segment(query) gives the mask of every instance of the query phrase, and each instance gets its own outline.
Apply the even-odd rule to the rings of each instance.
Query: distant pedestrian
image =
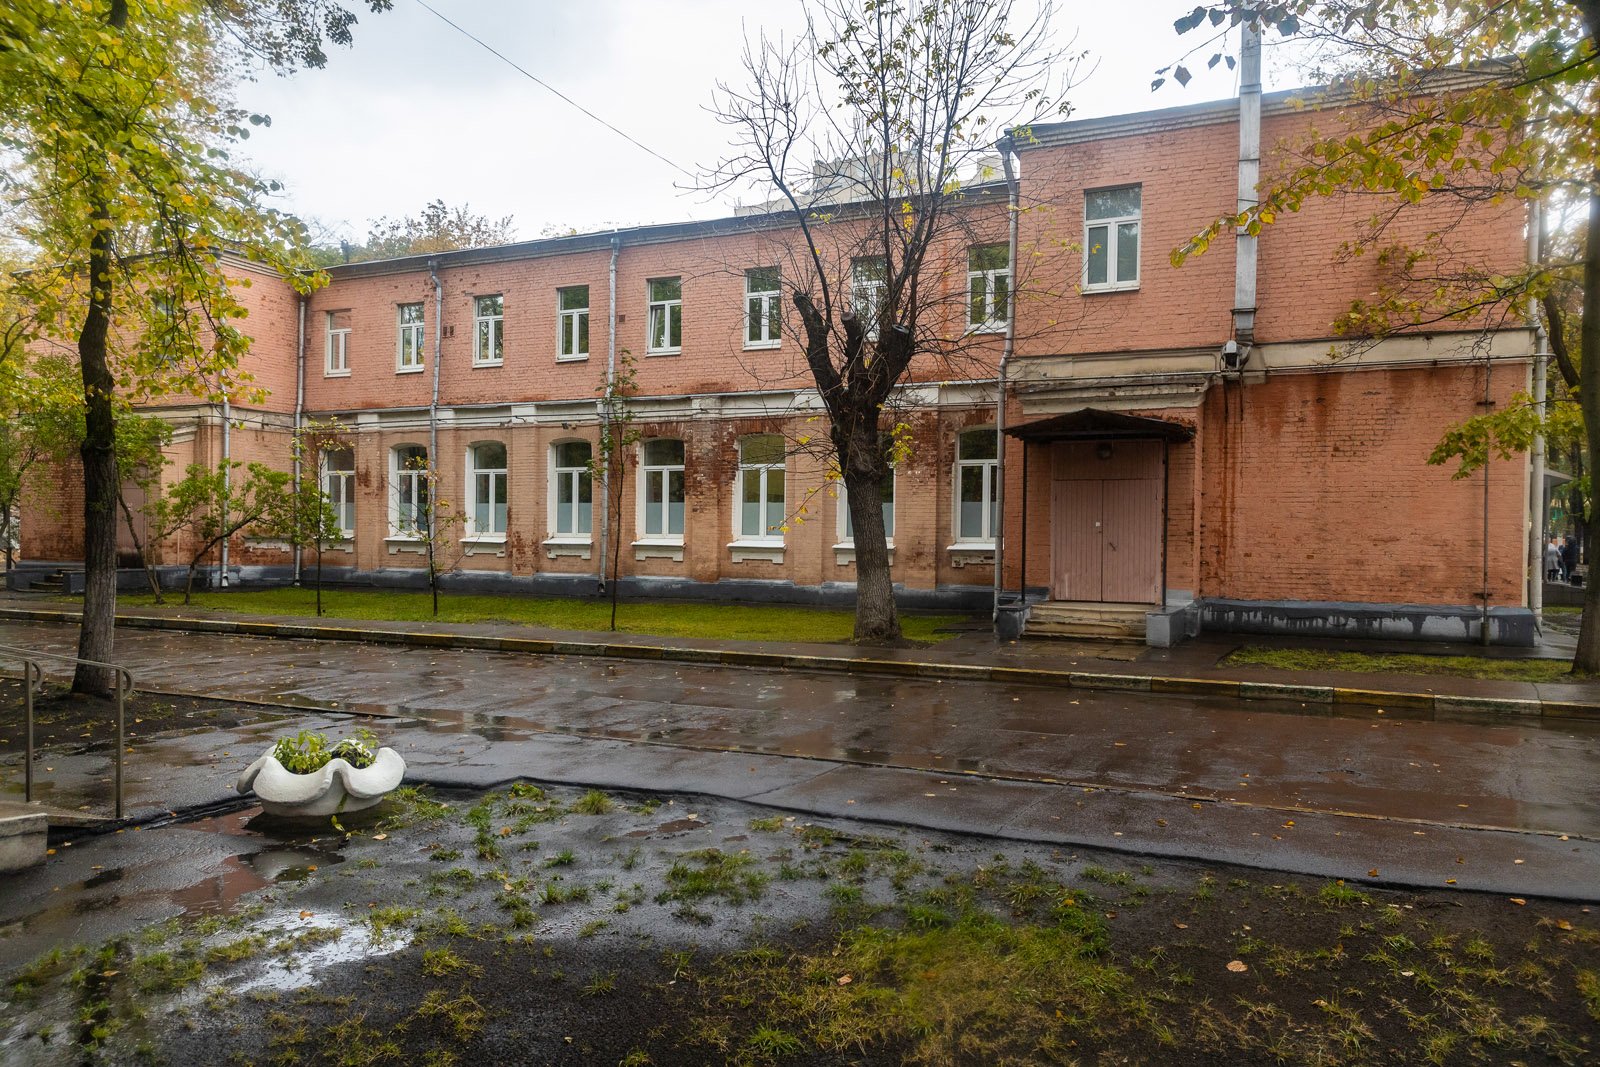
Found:
[[[1577,537],[1568,537],[1563,539],[1561,554],[1563,568],[1567,581],[1571,582],[1576,572],[1579,560],[1579,551]]]
[[[1561,557],[1560,548],[1555,538],[1551,538],[1545,550],[1545,562],[1546,580],[1551,581],[1559,580],[1561,564]]]

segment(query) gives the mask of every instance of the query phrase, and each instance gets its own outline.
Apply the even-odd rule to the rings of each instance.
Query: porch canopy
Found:
[[[1196,432],[1193,427],[1160,419],[1092,408],[1085,408],[1077,411],[1007,427],[1006,433],[1026,443],[1042,443],[1069,440],[1153,439],[1174,442],[1191,440]]]

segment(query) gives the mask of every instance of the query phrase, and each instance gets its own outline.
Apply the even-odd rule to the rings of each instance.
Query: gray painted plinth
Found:
[[[0,812],[0,873],[14,872],[42,863],[46,857],[48,825],[46,815],[40,811],[13,814]]]

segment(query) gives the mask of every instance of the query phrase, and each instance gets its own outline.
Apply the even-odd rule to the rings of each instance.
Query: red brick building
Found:
[[[975,243],[945,249],[949,328],[973,337],[964,366],[916,366],[901,393],[911,446],[884,504],[892,533],[894,579],[905,606],[990,605],[996,586],[1033,604],[1030,628],[1145,629],[1155,644],[1207,627],[1455,638],[1475,636],[1487,601],[1494,640],[1528,642],[1529,465],[1496,460],[1485,475],[1460,481],[1425,460],[1445,429],[1528,387],[1532,331],[1479,328],[1391,338],[1335,359],[1334,319],[1386,280],[1379,259],[1338,254],[1373,209],[1356,197],[1317,201],[1253,239],[1226,237],[1179,269],[1168,254],[1254,187],[1251,142],[1257,108],[1266,167],[1311,119],[1288,95],[1245,99],[1035,127],[1020,144],[1018,269],[1004,253],[1007,183],[974,186],[966,197]],[[230,409],[178,403],[163,411],[179,428],[171,471],[224,455],[286,465],[296,422],[337,419],[350,433],[312,472],[340,504],[349,536],[325,558],[334,578],[401,585],[422,580],[415,463],[437,467],[437,495],[466,514],[454,584],[487,589],[593,592],[601,569],[605,500],[586,469],[599,435],[596,395],[615,351],[636,361],[635,449],[622,511],[622,571],[628,594],[847,603],[853,594],[853,549],[825,458],[796,443],[817,437],[818,405],[795,334],[778,328],[784,260],[797,235],[780,216],[749,215],[334,267],[332,283],[303,301],[270,276],[253,279],[249,369],[268,400]],[[1476,208],[1463,219],[1427,198],[1392,224],[1397,237],[1451,224],[1452,240],[1491,268],[1521,261],[1526,219],[1518,204]],[[69,476],[38,486],[23,524],[22,556],[37,569],[77,558],[75,492]],[[284,579],[299,565],[283,548],[239,538],[225,561],[234,580]],[[1015,293],[1015,349],[996,411],[1005,322],[978,313],[998,286]],[[870,266],[842,260],[840,282],[870,289]]]

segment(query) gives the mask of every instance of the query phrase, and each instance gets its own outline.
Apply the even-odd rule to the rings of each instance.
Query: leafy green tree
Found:
[[[760,38],[745,50],[746,87],[722,87],[714,112],[732,131],[734,151],[705,182],[713,189],[754,190],[801,231],[800,250],[782,268],[781,282],[797,315],[791,324],[828,417],[829,441],[848,495],[856,557],[856,639],[890,641],[900,637],[881,500],[893,467],[882,440],[893,419],[896,391],[915,361],[946,367],[979,354],[995,355],[995,346],[950,324],[966,316],[948,301],[948,254],[973,243],[975,216],[965,182],[995,177],[994,146],[1005,130],[1063,110],[1056,81],[1071,67],[1050,41],[1053,8],[1048,2],[1022,9],[1012,0],[976,3],[965,0],[810,0],[806,32],[794,43]],[[856,260],[871,262],[873,277],[863,298],[848,277]],[[1003,210],[997,228],[986,239],[1004,241]],[[1009,318],[1009,294],[1000,313]]]
[[[440,198],[425,205],[418,215],[399,218],[381,217],[371,221],[365,245],[351,250],[353,260],[382,259],[512,243],[516,238],[515,220],[510,215],[495,219],[471,211],[469,205],[449,206]]]
[[[291,474],[254,462],[246,465],[236,461],[224,461],[211,468],[197,463],[189,465],[183,477],[169,487],[149,509],[152,542],[175,538],[186,539],[188,556],[184,603],[190,603],[195,576],[202,562],[225,541],[241,533],[258,533],[264,536],[282,536],[296,524],[290,516],[297,502],[292,491]],[[237,475],[242,469],[247,476],[241,481]]]
[[[1600,0],[1515,0],[1492,4],[1434,0],[1290,0],[1280,3],[1231,0],[1196,8],[1175,23],[1179,32],[1246,22],[1314,42],[1371,121],[1348,129],[1316,129],[1299,148],[1299,161],[1262,182],[1256,208],[1220,218],[1172,256],[1178,264],[1236,225],[1255,232],[1317,197],[1355,192],[1388,197],[1364,246],[1385,256],[1395,280],[1374,298],[1354,304],[1339,325],[1352,336],[1376,338],[1453,324],[1523,323],[1534,304],[1545,314],[1560,377],[1554,402],[1536,411],[1526,397],[1502,418],[1474,420],[1451,434],[1434,455],[1439,462],[1459,460],[1463,472],[1524,449],[1536,430],[1558,437],[1581,433],[1589,456],[1600,455],[1600,177]],[[1404,206],[1444,196],[1461,203],[1537,202],[1552,212],[1573,204],[1585,218],[1581,242],[1556,243],[1519,269],[1491,270],[1469,255],[1451,258],[1445,231],[1406,246],[1383,240],[1383,222]],[[1589,583],[1574,671],[1600,673],[1600,584]],[[1595,522],[1586,529],[1586,558],[1600,558]],[[1179,64],[1172,73],[1185,82],[1188,71]],[[1565,320],[1575,312],[1580,322],[1573,331]],[[1576,352],[1564,345],[1575,334]]]
[[[244,280],[229,277],[230,254],[271,265],[302,290],[318,281],[298,248],[303,242],[299,223],[265,206],[264,198],[277,188],[231,161],[231,152],[265,116],[243,114],[227,101],[229,80],[248,75],[247,56],[279,69],[324,63],[323,42],[347,43],[355,15],[336,0],[9,0],[0,7],[0,192],[6,197],[7,240],[34,249],[48,266],[16,277],[15,291],[31,311],[22,341],[46,338],[77,349],[85,418],[83,442],[85,599],[78,655],[103,662],[113,654],[118,473],[115,457],[115,409],[119,400],[146,389],[213,396],[249,393],[249,382],[236,368],[248,340],[235,323],[247,313],[238,295]],[[110,692],[110,672],[80,666],[73,690],[103,694]],[[390,0],[365,0],[370,11],[387,9]]]
[[[293,446],[301,467],[301,476],[297,487],[291,487],[292,499],[289,508],[280,510],[278,527],[267,535],[280,537],[296,549],[311,546],[315,557],[315,599],[317,616],[323,615],[323,561],[325,549],[343,539],[344,531],[338,510],[328,497],[317,473],[322,456],[328,451],[350,446],[347,429],[335,419],[325,423],[312,420],[297,430]]]
[[[602,561],[602,573],[608,573],[611,606],[610,629],[616,631],[620,593],[619,578],[627,465],[643,435],[634,426],[635,414],[629,402],[637,392],[636,359],[625,349],[620,355],[615,371],[603,378],[597,389],[601,417],[599,442],[590,464],[591,482],[600,484],[605,492],[605,512],[610,558]]]

